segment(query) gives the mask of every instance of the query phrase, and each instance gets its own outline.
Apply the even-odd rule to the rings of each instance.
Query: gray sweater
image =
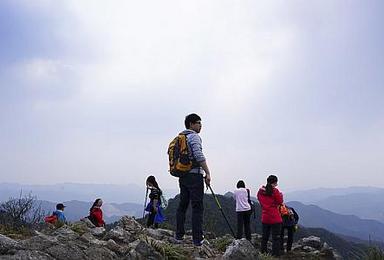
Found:
[[[205,161],[206,159],[202,151],[202,141],[199,135],[195,131],[188,129],[182,132],[182,134],[186,134],[187,136],[187,142],[189,150],[189,156],[191,160],[195,160],[199,163]],[[189,172],[194,173],[199,173],[203,174],[204,172],[201,166],[197,168],[194,168]]]

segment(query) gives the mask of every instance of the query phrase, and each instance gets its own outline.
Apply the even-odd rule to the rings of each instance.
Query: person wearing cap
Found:
[[[54,211],[52,215],[55,215],[57,217],[57,221],[64,223],[67,223],[66,218],[64,214],[64,211],[65,205],[61,203],[60,203],[56,205],[56,210]]]

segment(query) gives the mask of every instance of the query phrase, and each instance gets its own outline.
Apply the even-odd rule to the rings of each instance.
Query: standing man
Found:
[[[194,246],[201,246],[203,241],[203,232],[202,228],[203,216],[203,212],[204,178],[206,185],[209,185],[211,180],[210,173],[205,157],[202,151],[202,141],[199,135],[202,126],[200,117],[196,114],[191,114],[185,117],[185,125],[186,129],[181,134],[186,134],[189,156],[193,164],[193,168],[183,176],[179,178],[180,196],[180,201],[176,216],[177,225],[176,228],[176,240],[182,240],[185,233],[185,226],[184,228],[186,211],[191,200],[192,210],[192,235]],[[203,176],[205,171],[205,177]]]

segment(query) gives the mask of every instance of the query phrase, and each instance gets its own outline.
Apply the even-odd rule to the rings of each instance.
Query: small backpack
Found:
[[[250,195],[250,191],[251,190],[247,189],[246,188],[248,197],[248,202],[251,208],[251,215],[253,211],[254,214],[254,218],[256,218],[256,212],[254,202],[251,200]]]
[[[282,217],[286,216],[290,216],[293,215],[292,209],[291,211],[285,204],[281,204],[280,206],[279,204],[279,211]]]
[[[169,145],[168,149],[169,163],[169,171],[172,176],[176,177],[180,177],[184,174],[190,171],[193,167],[193,163],[189,156],[187,140],[187,134],[180,134],[173,139]]]
[[[55,224],[57,222],[58,218],[56,215],[49,215],[51,216],[46,216],[44,219],[45,222],[48,223]]]

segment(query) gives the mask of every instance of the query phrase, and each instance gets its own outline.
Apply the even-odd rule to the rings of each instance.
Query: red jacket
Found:
[[[278,206],[283,203],[283,196],[281,192],[276,188],[273,188],[272,196],[267,196],[265,193],[265,186],[262,186],[259,190],[257,194],[257,197],[260,203],[262,210],[262,223],[265,224],[273,224],[282,223],[282,219],[279,211]]]
[[[94,224],[98,227],[104,226],[105,224],[104,219],[103,221],[103,216],[101,208],[95,207],[90,211],[90,217],[91,217],[93,221],[91,222],[95,222]]]

